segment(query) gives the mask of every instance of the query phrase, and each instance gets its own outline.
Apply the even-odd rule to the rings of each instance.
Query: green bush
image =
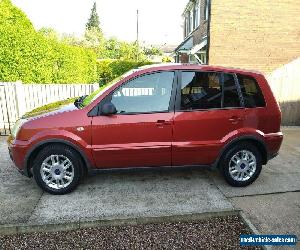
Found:
[[[100,85],[103,85],[111,81],[115,78],[119,76],[132,69],[140,67],[146,65],[151,64],[151,62],[144,61],[138,62],[132,61],[118,60],[107,59],[103,60],[99,60],[97,63],[97,68],[98,78],[100,82]]]
[[[10,0],[0,0],[0,81],[13,81],[20,80],[26,83],[90,83],[97,80],[96,63],[96,53],[90,49],[77,46],[69,45],[57,40],[47,38],[40,33],[35,31],[33,26],[30,21],[22,11],[12,5]]]

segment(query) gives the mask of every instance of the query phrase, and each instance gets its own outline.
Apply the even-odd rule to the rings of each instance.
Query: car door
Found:
[[[173,165],[205,165],[213,163],[215,161],[226,138],[243,126],[244,114],[244,109],[242,106],[235,76],[230,74],[215,72],[184,71],[179,74],[179,83],[177,93],[176,110],[174,120],[174,138],[172,154]]]
[[[171,160],[172,127],[174,115],[174,103],[175,95],[173,89],[175,76],[175,72],[171,71],[162,71],[142,75],[128,81],[115,90],[105,98],[102,102],[110,102],[115,105],[117,112],[115,115],[107,116],[100,115],[93,118],[92,125],[92,148],[93,156],[98,168],[116,168],[137,167],[160,166],[171,166]]]

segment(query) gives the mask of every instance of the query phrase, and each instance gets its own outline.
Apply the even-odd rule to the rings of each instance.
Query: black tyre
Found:
[[[223,175],[225,179],[231,186],[240,187],[246,186],[254,182],[258,177],[261,171],[262,167],[262,158],[261,154],[257,148],[253,144],[244,142],[246,143],[240,143],[235,145],[225,152],[225,153],[221,160],[220,165]]]
[[[41,150],[35,159],[33,163],[33,174],[36,181],[39,186],[44,190],[49,193],[59,195],[68,193],[72,191],[76,188],[79,183],[83,173],[82,168],[82,164],[81,159],[77,152],[71,148],[67,146],[59,144],[53,144],[48,146]]]

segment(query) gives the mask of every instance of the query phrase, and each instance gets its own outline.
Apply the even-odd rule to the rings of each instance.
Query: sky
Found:
[[[181,43],[183,39],[182,20],[181,15],[188,0],[95,0],[11,0],[14,4],[25,12],[32,22],[36,29],[43,27],[49,27],[53,28],[60,33],[65,33],[74,34],[79,37],[84,33],[85,25],[88,19],[94,2],[97,4],[97,9],[100,19],[102,29],[106,37],[116,37],[122,40],[129,41],[136,41],[136,10],[139,9],[139,14],[140,40],[148,44],[160,44],[177,45]]]

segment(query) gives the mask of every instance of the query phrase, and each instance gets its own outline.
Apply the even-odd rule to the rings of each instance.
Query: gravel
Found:
[[[36,233],[8,236],[0,236],[0,249],[96,249],[247,249],[247,248],[239,246],[239,235],[251,233],[238,216],[229,216],[225,217],[218,217],[192,222],[163,223],[159,224],[149,224],[118,226],[111,226],[95,228],[90,228],[64,232]],[[252,247],[248,249],[260,249]]]

